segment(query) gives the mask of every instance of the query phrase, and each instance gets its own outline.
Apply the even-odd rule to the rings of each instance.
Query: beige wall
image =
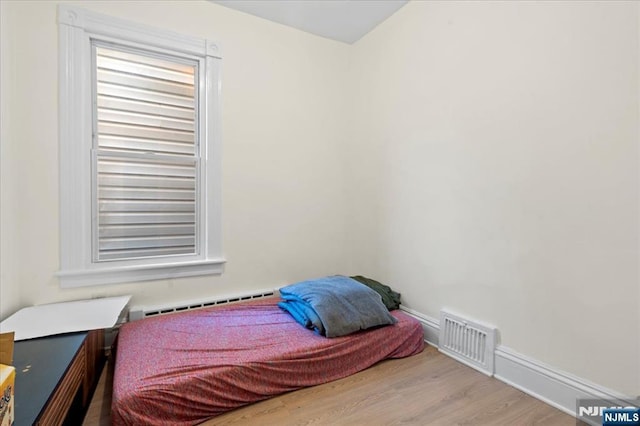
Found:
[[[399,287],[407,306],[435,318],[443,306],[499,327],[502,344],[521,353],[604,386],[632,395],[640,394],[639,190],[638,2],[562,2],[411,2],[355,45],[352,59],[354,106],[352,162],[359,165],[350,169],[350,197],[354,202],[349,229],[355,247],[353,268]]]
[[[0,63],[0,319],[10,312],[21,306],[20,287],[17,283],[18,263],[19,261],[13,248],[16,238],[17,209],[13,207],[19,187],[17,184],[8,184],[19,177],[13,161],[18,145],[10,142],[12,138],[12,121],[11,106],[14,93],[14,79],[16,74],[13,62],[5,59],[13,56],[14,43],[9,42],[9,32],[10,24],[14,17],[13,12],[8,3],[0,1],[0,50],[1,54]]]
[[[78,2],[80,7],[149,25],[218,41],[223,51],[223,245],[228,264],[222,277],[198,277],[157,282],[61,290],[54,275],[59,267],[57,97],[57,1],[2,2],[2,205],[0,228],[2,235],[2,271],[0,313],[3,318],[25,305],[106,295],[133,294],[133,303],[151,303],[237,293],[252,289],[272,288],[306,278],[342,272],[346,268],[345,218],[340,207],[345,204],[342,148],[345,141],[346,120],[341,101],[346,80],[348,47],[204,1]]]
[[[332,42],[205,2],[81,2],[82,7],[170,30],[216,39],[223,48],[223,227],[227,272],[222,276],[61,290],[54,275],[58,267],[58,187],[56,2],[0,2],[2,20],[1,101],[2,113],[0,226],[2,258],[0,264],[0,318],[28,304],[106,295],[133,293],[135,303],[154,303],[278,286],[300,279],[334,273],[361,273],[381,279],[401,291],[406,305],[435,318],[444,306],[498,326],[502,345],[622,393],[640,394],[640,305],[638,255],[639,18],[637,2],[411,2],[354,46]]]

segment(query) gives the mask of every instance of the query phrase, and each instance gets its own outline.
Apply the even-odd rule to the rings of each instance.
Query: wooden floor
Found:
[[[440,353],[434,347],[428,347],[421,354],[408,358],[384,361],[364,371],[344,379],[313,387],[303,389],[240,408],[205,422],[205,426],[224,425],[397,425],[559,425],[576,426],[574,418],[495,379],[486,376]],[[104,370],[83,425],[94,426],[110,425],[111,383],[114,366],[110,362]]]

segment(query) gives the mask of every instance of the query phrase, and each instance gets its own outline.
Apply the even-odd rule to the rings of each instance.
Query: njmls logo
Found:
[[[633,408],[612,409],[608,409],[604,410],[603,415],[603,426],[627,425],[636,426],[640,426],[640,408],[632,407]]]
[[[576,425],[582,425],[585,423],[595,426],[640,426],[640,398],[633,399],[630,398],[622,400],[596,399],[581,399],[577,400],[576,411]]]
[[[597,416],[604,417],[605,411],[624,410],[633,410],[637,408],[632,406],[626,407],[602,406],[585,406],[587,407],[580,406],[578,412],[578,416]]]

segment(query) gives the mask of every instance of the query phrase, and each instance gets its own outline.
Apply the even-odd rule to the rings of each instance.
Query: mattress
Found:
[[[419,322],[399,310],[391,311],[398,323],[334,338],[325,338],[296,323],[290,315],[277,307],[278,297],[263,299],[149,318],[124,324],[118,338],[112,400],[112,421],[114,425],[188,425],[197,424],[232,409],[286,392],[331,381],[351,375],[384,359],[405,357],[421,352],[424,344],[422,327]]]

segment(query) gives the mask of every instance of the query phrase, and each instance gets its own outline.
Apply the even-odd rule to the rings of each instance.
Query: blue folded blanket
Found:
[[[331,276],[297,283],[281,288],[280,293],[282,300],[278,305],[283,309],[291,314],[298,323],[326,337],[337,337],[376,326],[393,324],[397,321],[388,311],[377,292],[353,279],[343,276]]]

